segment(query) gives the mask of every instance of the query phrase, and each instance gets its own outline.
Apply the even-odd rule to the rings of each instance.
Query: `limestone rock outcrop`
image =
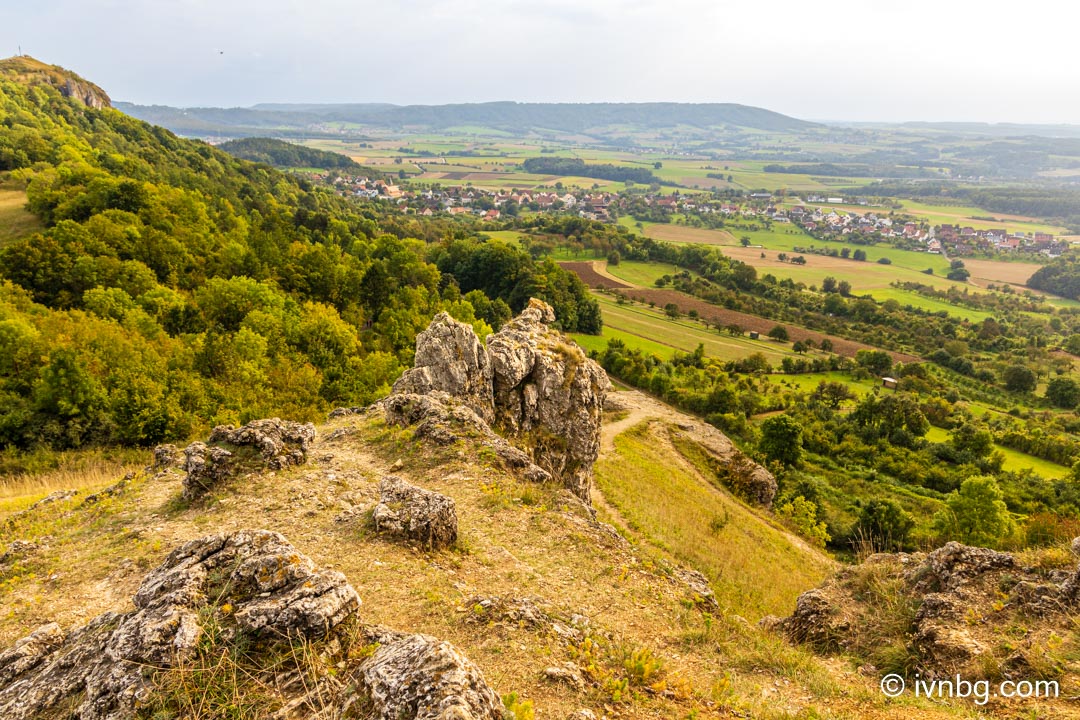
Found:
[[[435,316],[428,328],[417,336],[414,367],[406,372],[394,383],[393,393],[426,395],[435,392],[445,392],[471,409],[485,422],[490,423],[495,419],[491,389],[492,379],[492,367],[489,355],[471,327],[455,320],[446,311]]]
[[[534,299],[524,311],[487,339],[493,369],[494,401],[497,426],[529,448],[536,463],[562,481],[569,490],[585,501],[589,500],[592,465],[598,457],[604,400],[610,384],[605,372],[576,345],[548,326],[555,318],[551,306]]]
[[[311,560],[298,553],[281,535],[267,531],[242,531],[227,535],[212,535],[182,545],[144,579],[133,599],[134,610],[123,614],[106,613],[65,637],[56,624],[44,626],[0,655],[0,717],[12,720],[37,717],[66,703],[73,703],[73,716],[82,720],[109,720],[132,717],[137,705],[153,691],[145,667],[168,668],[189,655],[201,636],[208,609],[222,621],[226,632],[313,637],[322,636],[356,611],[360,601],[355,591],[339,572],[316,570]],[[227,604],[230,612],[220,611]]]
[[[361,599],[337,571],[320,570],[276,532],[247,530],[224,535],[209,535],[179,547],[143,581],[133,599],[134,609],[125,613],[106,613],[67,634],[55,623],[44,625],[0,654],[0,717],[11,720],[64,716],[80,720],[129,720],[160,697],[156,678],[190,659],[209,643],[216,662],[225,662],[221,642],[239,642],[249,659],[268,651],[267,678],[259,681],[281,689],[280,701],[264,715],[282,720],[356,717],[357,708],[374,709],[373,717],[455,720],[502,720],[501,702],[478,668],[448,643],[425,635],[406,634],[378,626],[354,628]],[[334,658],[334,672],[312,669],[313,675],[298,681],[295,667],[273,663],[275,642],[310,642],[311,652]],[[375,651],[352,653],[356,642]]]
[[[379,483],[380,501],[374,509],[372,517],[377,532],[398,535],[420,543],[429,549],[442,549],[452,546],[457,540],[458,522],[455,503],[451,498],[413,485],[395,476],[386,476]]]
[[[552,307],[534,298],[523,312],[487,339],[486,349],[469,326],[441,313],[417,339],[416,366],[395,383],[392,395],[377,404],[391,423],[416,425],[416,435],[447,445],[467,434],[490,444],[506,465],[523,470],[529,479],[542,481],[555,478],[580,499],[589,504],[592,466],[598,456],[604,399],[610,384],[604,371],[575,344],[549,326],[555,319]],[[491,430],[500,430],[510,443]]]
[[[418,720],[503,720],[502,702],[485,681],[479,669],[450,644],[426,635],[408,635],[381,628],[369,630],[368,639],[378,644],[378,650],[360,666],[358,676],[374,708],[373,718],[408,718]]]
[[[1024,667],[1028,657],[1042,658],[1053,639],[1068,631],[1072,617],[1080,607],[1080,566],[1070,571],[1023,566],[1012,554],[951,542],[929,553],[874,554],[860,565],[841,570],[821,586],[800,595],[794,613],[785,619],[766,618],[761,625],[781,632],[794,642],[809,644],[822,652],[871,653],[877,648],[862,646],[871,637],[876,644],[893,642],[905,645],[917,661],[916,669],[925,677],[942,677],[957,673],[977,675],[990,667]],[[1018,623],[1028,628],[1022,640],[1004,642],[999,632]],[[1002,648],[1010,648],[1011,656],[1002,655]],[[903,622],[898,622],[897,611],[905,614]],[[889,637],[899,629],[904,634]]]
[[[239,428],[229,425],[214,427],[206,443],[196,441],[184,449],[183,469],[187,472],[183,482],[183,496],[187,499],[196,499],[225,480],[254,465],[275,470],[305,463],[308,452],[316,434],[314,424],[304,424],[272,418],[253,421]],[[155,450],[155,466],[159,461],[159,453]],[[163,449],[161,461],[168,451]]]

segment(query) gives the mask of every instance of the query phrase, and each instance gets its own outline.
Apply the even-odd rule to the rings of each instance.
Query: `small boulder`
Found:
[[[304,464],[309,449],[317,433],[312,423],[299,423],[272,418],[253,421],[239,428],[228,425],[215,427],[211,433],[208,443],[221,446],[234,446],[238,448],[250,448],[258,450],[265,465],[273,470],[279,470],[291,465]]]
[[[374,707],[369,716],[379,718],[409,718],[413,720],[503,720],[503,707],[499,698],[487,683],[479,669],[450,644],[426,635],[408,635],[381,628],[374,628],[368,631],[369,640],[379,646],[361,666],[357,676]]]
[[[156,446],[153,450],[153,463],[150,469],[157,472],[168,470],[181,465],[184,461],[184,455],[174,444],[164,444]]]
[[[202,442],[197,441],[190,444],[184,451],[185,458],[183,468],[186,474],[182,484],[182,494],[185,499],[192,500],[199,498],[211,489],[233,475],[234,470],[231,462],[233,454],[221,447],[209,446]]]
[[[302,424],[273,418],[254,421],[238,428],[228,425],[215,427],[206,443],[194,442],[183,451],[185,476],[183,483],[183,498],[190,500],[197,499],[217,485],[254,464],[276,470],[306,462],[307,454],[316,433],[314,425],[310,423]]]
[[[456,542],[458,526],[455,503],[451,498],[413,485],[395,476],[388,476],[379,481],[380,501],[374,509],[372,517],[377,532],[398,535],[421,543],[430,549],[440,549],[452,546]]]

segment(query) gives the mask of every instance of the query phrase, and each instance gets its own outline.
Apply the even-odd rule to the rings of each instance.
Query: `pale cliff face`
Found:
[[[111,107],[111,100],[101,89],[90,83],[79,81],[74,78],[68,78],[67,82],[59,88],[64,97],[74,98],[90,108],[101,109]]]

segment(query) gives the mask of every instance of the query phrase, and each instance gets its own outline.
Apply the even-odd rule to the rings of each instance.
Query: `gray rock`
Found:
[[[380,481],[380,503],[374,508],[372,519],[378,532],[398,535],[421,543],[430,549],[441,549],[452,546],[457,541],[457,517],[455,503],[451,498],[410,484],[396,476],[387,476]]]
[[[65,637],[59,625],[54,622],[40,627],[28,636],[19,640],[12,648],[0,653],[0,685],[4,685],[10,682],[14,678],[27,672],[39,665],[41,661],[64,643]]]
[[[1016,568],[1017,564],[1012,555],[985,548],[969,546],[953,541],[929,553],[923,562],[908,573],[907,579],[919,592],[936,592],[944,590],[955,591],[971,579],[991,571]]]
[[[497,695],[487,684],[480,670],[450,644],[426,635],[407,635],[375,627],[369,633],[370,640],[379,644],[377,650],[361,666],[356,676],[366,690],[374,709],[370,716],[380,718],[408,718],[412,720],[503,720],[503,706]]]
[[[312,561],[299,553],[280,534],[258,530],[208,536],[181,546],[145,578],[133,599],[135,609],[124,614],[106,613],[64,638],[58,627],[44,626],[0,655],[0,717],[10,720],[24,720],[71,707],[71,715],[82,720],[118,720],[133,717],[136,706],[152,692],[144,667],[169,668],[192,653],[203,631],[202,622],[210,610],[231,605],[231,613],[217,612],[225,635],[243,632],[270,637],[321,637],[355,612],[361,601],[340,572],[315,570]]]
[[[197,499],[225,480],[254,465],[279,470],[289,466],[303,464],[316,433],[314,424],[302,424],[273,418],[254,421],[238,428],[228,425],[214,428],[207,443],[195,442],[184,449],[184,468],[186,475],[183,481],[183,496],[187,499]]]
[[[818,588],[807,591],[798,597],[794,614],[774,625],[795,643],[805,643],[823,651],[832,651],[842,647],[851,630],[850,624],[843,618],[834,598],[824,589]]]
[[[6,563],[33,552],[40,548],[41,543],[36,541],[16,539],[9,545],[7,550],[2,554],[0,554],[0,564]]]
[[[379,403],[389,422],[416,425],[416,435],[445,446],[469,435],[488,442],[507,465],[522,469],[530,480],[543,481],[554,478],[585,502],[589,504],[592,466],[598,456],[604,399],[610,383],[604,371],[575,344],[547,325],[555,320],[551,306],[533,298],[525,311],[488,338],[485,350],[470,327],[441,313],[417,339],[417,365],[395,383],[393,394]],[[516,447],[516,451],[495,435],[491,428],[502,430]]]
[[[601,424],[605,397],[610,383],[604,371],[575,344],[547,325],[554,320],[554,311],[545,303],[534,298],[522,313],[487,339],[492,362],[496,424],[532,456],[534,462],[562,482],[565,487],[586,502],[590,502],[591,471],[599,452]]]
[[[215,427],[211,433],[208,442],[212,444],[252,448],[258,450],[267,467],[274,470],[279,470],[291,465],[299,465],[305,462],[307,453],[316,435],[316,430],[312,423],[303,424],[274,418],[253,421],[239,428],[228,425]]]
[[[174,444],[163,444],[156,446],[153,450],[153,462],[151,469],[155,471],[161,471],[170,469],[181,465],[184,461],[184,455]]]
[[[694,602],[712,610],[718,609],[719,605],[707,578],[699,571],[683,568],[676,568],[673,576],[693,593]]]
[[[437,391],[426,395],[412,394],[393,394],[375,404],[372,408],[382,412],[386,421],[392,424],[413,426],[414,436],[441,445],[448,445],[467,439],[492,449],[505,467],[517,472],[530,481],[545,482],[552,480],[550,473],[534,464],[528,454],[510,445],[508,441],[496,433],[471,408],[458,403],[448,393]]]
[[[581,669],[577,664],[568,661],[558,665],[547,667],[544,671],[544,676],[547,680],[564,683],[579,691],[584,689],[586,685],[586,681]]]
[[[185,499],[195,500],[234,474],[234,468],[231,462],[233,455],[227,450],[197,441],[190,444],[184,451],[185,458],[183,468],[186,474],[182,484],[182,494]]]
[[[414,367],[406,372],[393,384],[394,394],[427,394],[440,391],[449,394],[470,408],[488,424],[494,420],[491,363],[487,352],[470,325],[456,321],[448,313],[442,312],[435,316],[428,328],[417,336]]]

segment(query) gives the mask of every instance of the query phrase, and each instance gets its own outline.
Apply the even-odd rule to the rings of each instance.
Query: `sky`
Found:
[[[724,0],[205,0],[0,0],[0,58],[22,52],[71,69],[103,87],[114,100],[180,106],[246,106],[261,102],[380,102],[418,104],[511,100],[537,102],[732,102],[757,106],[810,120],[885,121],[928,120],[1080,124],[1080,57],[1074,35],[1080,10],[1060,0],[1015,2],[960,0],[775,0],[735,3]]]

